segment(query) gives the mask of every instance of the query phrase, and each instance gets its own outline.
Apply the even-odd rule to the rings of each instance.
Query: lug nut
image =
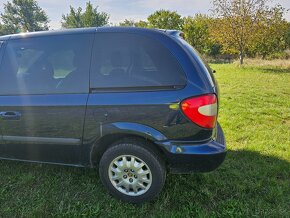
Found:
[[[131,178],[129,180],[131,184],[133,181],[133,179]]]
[[[122,177],[125,179],[128,177],[125,175]]]
[[[137,179],[137,176],[135,174],[134,177],[135,178]]]
[[[128,169],[125,169],[124,172],[128,172]]]
[[[132,169],[129,171],[134,172],[134,170]]]

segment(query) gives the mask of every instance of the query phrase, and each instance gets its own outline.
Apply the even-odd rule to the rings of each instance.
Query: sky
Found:
[[[99,6],[98,10],[110,14],[110,18],[109,22],[113,24],[117,24],[122,21],[126,19],[131,19],[136,21],[140,20],[144,20],[151,14],[157,10],[161,9],[165,9],[173,11],[177,11],[181,16],[193,16],[197,13],[210,14],[210,9],[212,6],[212,0],[90,0],[94,6]],[[50,29],[59,29],[61,26],[61,20],[62,14],[67,14],[69,11],[69,6],[71,5],[75,8],[80,7],[85,8],[86,2],[89,0],[37,0],[40,7],[44,9],[50,20],[50,24],[49,22]],[[277,3],[281,5],[286,8],[290,8],[290,0],[271,0],[271,4]],[[8,0],[0,0],[0,13],[3,12],[4,4]],[[290,21],[290,11],[286,15],[286,19]]]

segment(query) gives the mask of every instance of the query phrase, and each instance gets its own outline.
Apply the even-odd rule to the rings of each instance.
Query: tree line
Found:
[[[129,26],[147,28],[172,29],[183,31],[185,39],[202,54],[216,58],[223,56],[234,57],[239,57],[241,65],[245,56],[251,57],[274,58],[282,58],[290,56],[286,51],[290,49],[290,23],[284,17],[287,10],[279,5],[271,7],[267,4],[269,0],[213,0],[212,4],[211,15],[197,14],[194,16],[183,17],[175,11],[163,10],[158,10],[148,16],[146,20],[141,20],[137,21],[126,19],[118,24],[120,26]],[[4,10],[0,17],[0,35],[10,34],[22,32],[28,32],[48,30],[49,18],[43,9],[39,7],[36,0],[12,0],[4,4]],[[108,25],[110,16],[108,13],[99,11],[98,6],[93,6],[92,2],[87,2],[85,8],[74,8],[70,5],[70,10],[68,14],[63,14],[61,24],[63,28],[98,27]]]

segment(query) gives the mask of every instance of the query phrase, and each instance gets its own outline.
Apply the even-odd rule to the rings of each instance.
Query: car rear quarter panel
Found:
[[[83,142],[89,153],[91,145],[95,145],[102,137],[112,134],[127,134],[139,136],[150,139],[152,141],[164,141],[168,140],[177,141],[191,141],[200,142],[202,139],[207,140],[211,137],[213,131],[201,128],[189,121],[181,112],[179,106],[179,102],[185,97],[195,95],[189,87],[182,90],[176,91],[142,92],[128,93],[100,93],[90,94],[88,102],[85,123],[85,128]]]
[[[168,48],[172,55],[176,58],[183,69],[187,78],[187,83],[185,87],[179,90],[157,91],[122,91],[120,92],[112,90],[109,92],[96,91],[90,94],[88,100],[83,141],[84,145],[85,156],[89,155],[90,151],[92,150],[92,146],[97,146],[100,139],[113,133],[120,133],[141,136],[156,141],[164,141],[168,140],[175,141],[189,141],[192,143],[209,140],[212,135],[212,130],[204,129],[194,124],[183,115],[179,107],[179,103],[183,100],[187,98],[213,92],[213,88],[207,79],[205,75],[200,75],[200,71],[181,46],[177,43],[175,39],[161,32],[147,31],[141,29],[137,33],[151,37],[158,41]],[[126,28],[117,30],[119,31],[129,32]],[[115,31],[107,30],[102,28],[101,32]]]

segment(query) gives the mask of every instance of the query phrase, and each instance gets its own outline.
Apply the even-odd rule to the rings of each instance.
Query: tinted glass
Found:
[[[188,42],[181,38],[180,37],[180,41],[184,46],[185,48],[190,54],[199,64],[202,67],[203,71],[204,72],[205,72],[211,84],[211,86],[214,86],[214,77],[212,71],[210,67],[206,61],[206,60],[202,58],[202,54],[201,56],[198,51],[193,48]]]
[[[87,93],[89,84],[89,70],[92,41],[93,36],[85,34],[87,35],[73,35],[51,36],[32,38],[26,38],[9,41],[5,50],[5,54],[0,69],[0,94],[46,94],[69,93]]]
[[[179,64],[169,50],[158,41],[149,37],[142,36],[142,35],[122,33],[98,33],[95,42],[95,54],[93,58],[94,67],[91,74],[91,88],[111,88],[115,87],[126,88],[139,87],[184,86],[186,83],[186,79],[184,73]]]

